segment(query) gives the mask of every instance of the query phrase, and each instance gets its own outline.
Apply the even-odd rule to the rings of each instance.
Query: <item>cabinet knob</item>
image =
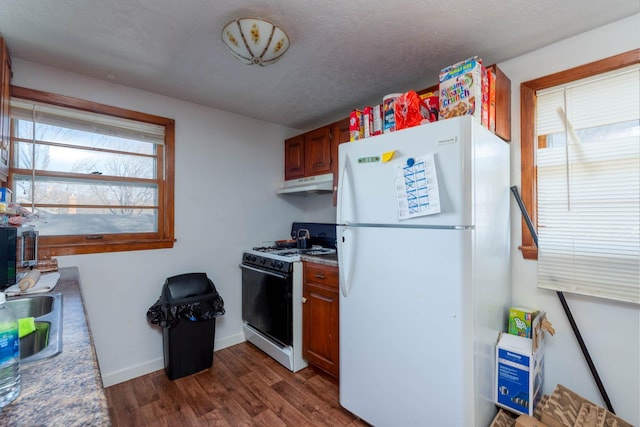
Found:
[[[307,300],[304,296],[302,299],[302,302],[303,304],[307,302]]]

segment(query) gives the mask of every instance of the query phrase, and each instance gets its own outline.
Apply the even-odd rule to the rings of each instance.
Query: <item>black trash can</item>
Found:
[[[215,334],[215,324],[216,318],[224,314],[224,303],[211,280],[207,277],[206,273],[188,273],[167,278],[164,284],[160,298],[147,312],[147,318],[151,323],[160,325],[163,329],[164,366],[166,374],[171,380],[187,376],[211,367],[213,362],[213,349]]]

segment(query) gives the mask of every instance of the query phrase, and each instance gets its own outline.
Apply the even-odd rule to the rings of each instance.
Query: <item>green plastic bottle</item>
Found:
[[[20,367],[19,335],[18,322],[6,303],[6,297],[4,293],[0,291],[0,408],[5,407],[19,396],[21,388]]]

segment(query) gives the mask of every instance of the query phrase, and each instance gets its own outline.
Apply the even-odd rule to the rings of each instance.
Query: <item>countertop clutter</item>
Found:
[[[52,358],[21,365],[21,392],[19,397],[0,412],[0,426],[30,425],[75,426],[80,425],[111,426],[108,408],[94,347],[88,327],[80,290],[78,269],[74,266],[59,269],[60,279],[54,291],[63,293],[63,344],[61,353]]]

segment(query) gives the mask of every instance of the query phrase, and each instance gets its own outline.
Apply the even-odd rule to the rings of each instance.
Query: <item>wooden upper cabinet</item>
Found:
[[[305,176],[305,167],[304,154],[305,156],[304,143],[305,139],[303,134],[285,140],[285,180],[297,179]]]
[[[331,172],[331,130],[330,126],[325,126],[317,129],[285,140],[285,180],[297,179],[303,177],[323,174]]]
[[[3,38],[0,38],[0,120],[0,182],[6,182],[8,176],[9,162],[10,136],[10,97],[11,88],[10,84],[11,78],[11,63],[7,47]]]
[[[331,141],[330,126],[325,126],[309,132],[305,134],[305,148],[304,152],[305,160],[305,175],[309,176],[322,174],[331,172]]]
[[[495,124],[496,122],[495,134],[497,135],[507,142],[511,141],[511,81],[496,64],[489,68],[495,69],[496,79],[496,111]]]

